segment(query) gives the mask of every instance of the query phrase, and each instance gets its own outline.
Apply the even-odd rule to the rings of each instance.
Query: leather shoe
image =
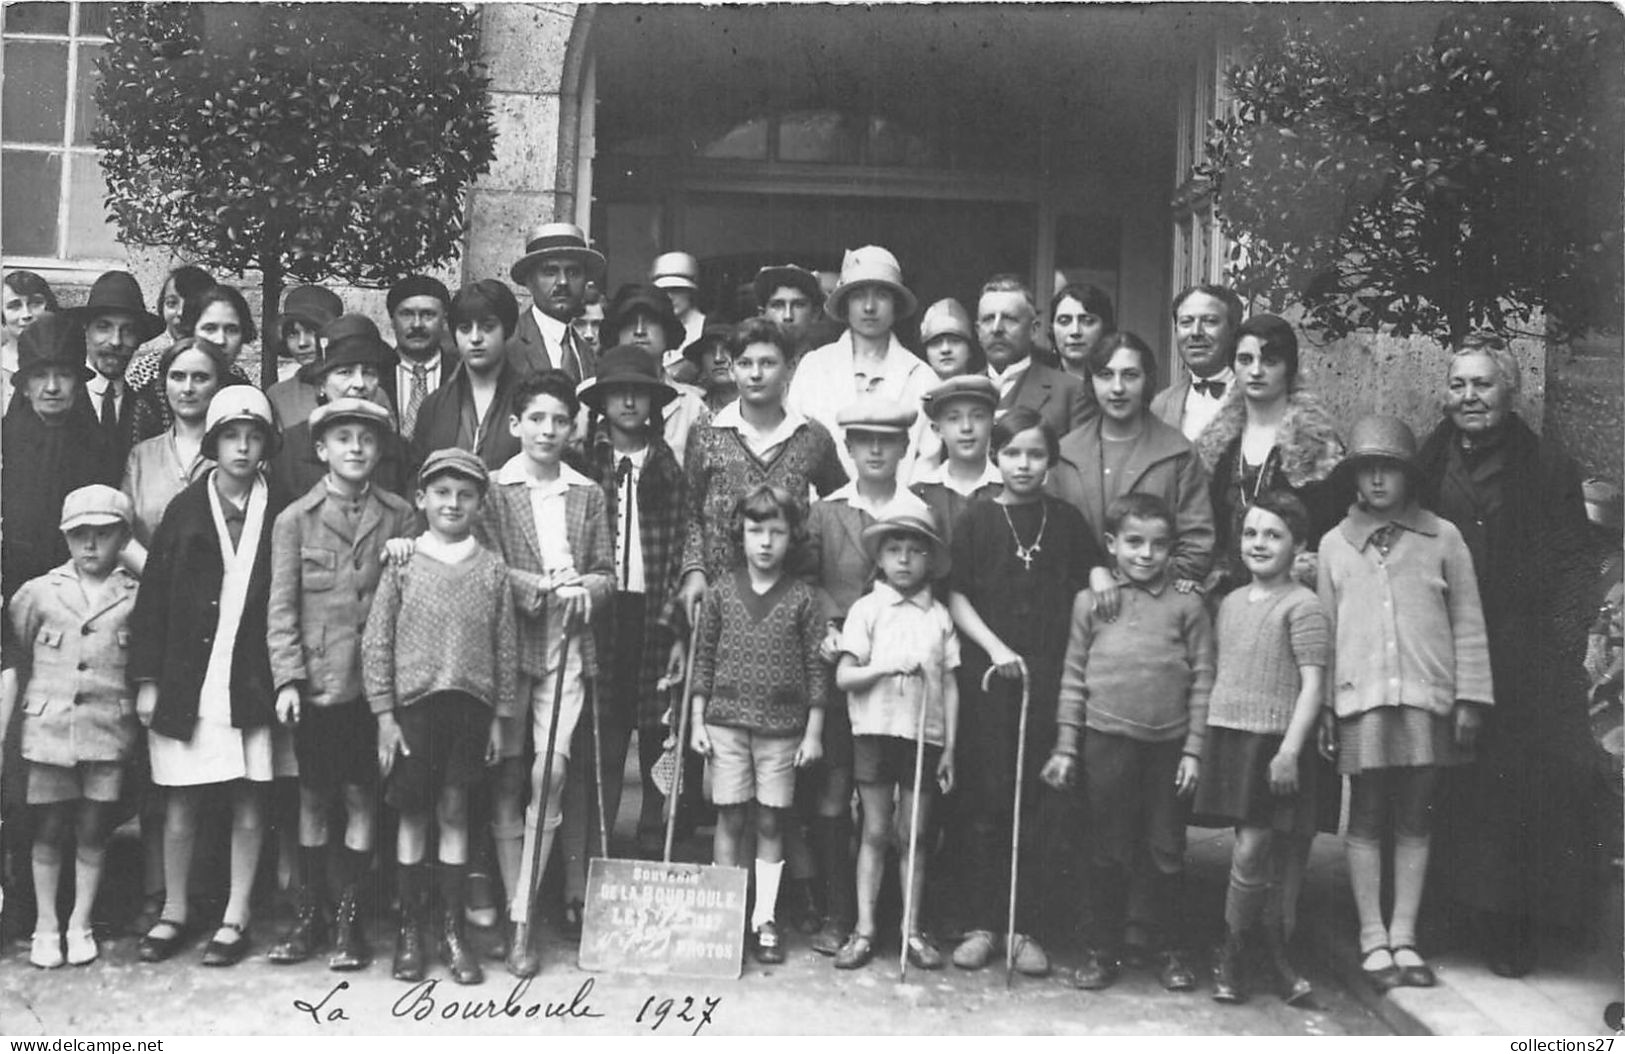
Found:
[[[874,953],[872,936],[853,932],[836,956],[834,963],[835,968],[843,970],[853,970],[862,968],[872,960]]]
[[[1039,943],[1030,937],[1018,933],[1014,938],[1015,951],[1014,958],[1014,969],[1026,977],[1045,977],[1051,972],[1051,964],[1048,955]]]
[[[990,930],[973,930],[968,932],[952,954],[952,961],[957,968],[969,970],[979,970],[986,966],[996,949],[996,938]]]
[[[1377,992],[1384,993],[1400,984],[1401,970],[1394,964],[1390,949],[1380,946],[1362,952],[1361,969],[1367,980]]]
[[[1191,991],[1197,986],[1194,974],[1186,962],[1182,953],[1177,951],[1169,951],[1164,954],[1162,967],[1159,973],[1159,981],[1167,991]]]
[[[1109,987],[1117,981],[1120,971],[1120,966],[1116,958],[1110,954],[1089,950],[1085,955],[1083,962],[1071,977],[1070,982],[1073,987],[1084,990],[1101,990]]]
[[[785,962],[785,954],[775,921],[767,921],[755,931],[755,957],[757,962],[766,965],[775,965]]]
[[[250,943],[243,925],[235,923],[223,922],[206,946],[202,962],[203,966],[232,966],[242,961],[248,954]],[[237,939],[233,941],[222,941],[219,936],[227,930],[237,933]]]
[[[942,969],[945,962],[943,955],[933,942],[920,933],[914,933],[907,938],[906,947],[907,959],[910,964],[921,970],[933,971]]]
[[[507,946],[506,967],[512,976],[523,978],[535,977],[540,972],[540,958],[534,947],[533,935],[527,935],[528,940],[520,941],[519,924],[511,922],[508,925],[509,932]]]
[[[160,918],[138,942],[138,956],[141,962],[154,963],[163,962],[174,956],[186,939],[186,923]],[[154,932],[161,927],[167,927],[170,931],[168,936],[160,936]]]
[[[831,956],[837,955],[846,942],[851,932],[851,928],[841,926],[834,918],[825,920],[823,925],[810,941],[811,948],[820,955]]]
[[[1392,948],[1395,964],[1399,971],[1398,982],[1399,986],[1416,987],[1434,987],[1437,983],[1436,975],[1412,945],[1403,945]],[[1409,953],[1408,957],[1417,960],[1408,964],[1399,962],[1402,953]]]

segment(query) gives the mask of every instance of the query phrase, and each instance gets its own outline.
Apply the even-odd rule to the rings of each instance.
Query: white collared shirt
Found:
[[[930,515],[929,507],[915,494],[899,483],[892,497],[883,503],[877,503],[859,493],[857,481],[853,480],[829,494],[825,500],[830,502],[843,501],[856,510],[867,513],[877,521],[891,516],[904,513]]]
[[[125,385],[120,381],[115,381],[92,369],[92,377],[85,382],[87,394],[94,415],[100,423],[102,400],[109,385],[113,386],[115,407],[115,416],[121,413],[126,394]]]
[[[806,417],[787,406],[784,418],[777,426],[766,432],[759,430],[744,420],[741,413],[739,400],[735,399],[716,414],[711,421],[713,427],[731,429],[739,433],[749,451],[760,460],[765,461],[802,426],[806,423]]]
[[[1225,396],[1216,396],[1196,390],[1195,384],[1200,379],[1191,373],[1181,419],[1181,429],[1187,439],[1194,441],[1214,418],[1236,380],[1233,369],[1226,367],[1223,371],[1205,380],[1217,381],[1225,385]]]
[[[918,484],[940,484],[965,497],[972,497],[976,491],[989,484],[1003,485],[1003,476],[991,461],[987,462],[980,477],[967,484],[950,475],[948,461],[942,461],[928,467],[917,473],[914,482]]]
[[[844,430],[838,423],[839,411],[864,395],[875,394],[920,411],[924,395],[939,384],[938,378],[928,365],[908,351],[893,334],[878,375],[859,374],[850,331],[845,332],[835,341],[806,353],[796,366],[786,404],[823,425],[835,439],[838,455],[849,478],[856,475],[855,466],[844,440]],[[915,458],[936,448],[930,428],[922,412],[910,432],[910,445],[899,468],[899,479],[910,479]]]
[[[534,305],[531,310],[552,362],[553,368],[564,370],[566,366],[566,360],[572,352],[574,346],[569,343],[571,331],[570,325],[553,318]]]
[[[595,483],[568,465],[561,463],[558,477],[550,481],[539,481],[531,476],[526,466],[527,456],[522,453],[512,456],[498,471],[494,480],[498,485],[524,484],[527,488],[544,571],[550,572],[576,569],[567,533],[566,495],[571,487],[596,487]]]
[[[397,352],[397,383],[396,390],[402,411],[409,404],[413,387],[413,367],[421,366],[425,371],[425,396],[434,393],[440,385],[441,367],[441,355],[437,351],[421,363]]]
[[[989,364],[986,375],[993,381],[999,392],[1001,402],[1008,397],[1032,363],[1032,356],[1029,354],[1008,366],[1002,373]]]
[[[650,448],[646,447],[631,453],[613,453],[617,487],[615,561],[620,592],[643,594],[646,590],[644,563],[641,542],[641,511],[637,499],[637,491]],[[623,458],[630,460],[630,472],[624,481],[620,477],[620,463]]]

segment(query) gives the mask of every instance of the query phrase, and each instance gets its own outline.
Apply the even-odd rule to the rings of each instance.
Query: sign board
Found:
[[[594,858],[590,862],[578,964],[583,970],[736,979],[741,976],[748,872],[743,868]]]

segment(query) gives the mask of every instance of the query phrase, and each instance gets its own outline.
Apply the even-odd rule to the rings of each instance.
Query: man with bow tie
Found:
[[[1231,363],[1244,309],[1239,297],[1228,287],[1203,282],[1181,291],[1172,304],[1176,346],[1185,369],[1176,370],[1168,388],[1157,394],[1150,405],[1153,414],[1182,432],[1192,442],[1215,416],[1234,379]]]

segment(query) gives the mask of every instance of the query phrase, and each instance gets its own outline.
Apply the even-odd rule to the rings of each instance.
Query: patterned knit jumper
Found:
[[[826,622],[811,586],[786,574],[764,594],[756,594],[746,571],[742,569],[722,577],[706,594],[699,615],[699,645],[694,661],[695,693],[706,698],[705,723],[745,729],[767,736],[788,737],[804,734],[808,710],[825,705],[825,669],[818,653]]]

